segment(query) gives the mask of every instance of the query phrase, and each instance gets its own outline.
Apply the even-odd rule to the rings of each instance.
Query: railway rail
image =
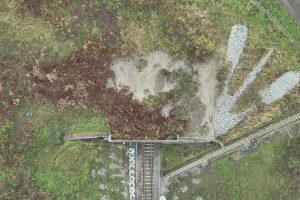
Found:
[[[143,189],[142,200],[152,200],[153,198],[153,185],[154,187],[153,180],[153,164],[154,148],[154,144],[144,144],[143,167]]]

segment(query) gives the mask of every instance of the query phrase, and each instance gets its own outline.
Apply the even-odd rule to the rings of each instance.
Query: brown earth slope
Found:
[[[162,117],[160,111],[162,105],[151,111],[142,106],[140,103],[132,99],[132,94],[125,89],[117,93],[114,89],[106,88],[107,79],[113,76],[113,74],[109,67],[113,58],[117,56],[118,52],[110,48],[99,51],[95,47],[99,43],[89,43],[82,49],[75,52],[57,64],[42,64],[38,66],[34,66],[29,74],[30,79],[36,88],[36,93],[39,99],[55,104],[62,108],[67,105],[79,102],[89,106],[93,106],[98,110],[103,112],[108,121],[111,133],[113,138],[134,139],[162,139],[179,134],[185,130],[186,126],[186,121],[178,120],[173,116],[166,118]]]

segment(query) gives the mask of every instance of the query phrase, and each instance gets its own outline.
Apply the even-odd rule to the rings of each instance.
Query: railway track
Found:
[[[278,122],[272,124],[249,136],[238,141],[214,152],[204,156],[201,158],[178,169],[164,176],[163,181],[164,184],[167,184],[169,180],[193,169],[196,167],[203,166],[203,167],[208,165],[210,161],[219,158],[237,150],[243,148],[247,149],[252,146],[253,143],[259,139],[269,136],[269,135],[295,123],[300,121],[300,113],[299,113]]]
[[[143,189],[142,200],[152,200],[153,198],[153,191],[154,193],[153,186],[154,186],[153,182],[153,164],[154,148],[154,144],[144,144],[144,149],[143,154],[144,152],[143,159]]]

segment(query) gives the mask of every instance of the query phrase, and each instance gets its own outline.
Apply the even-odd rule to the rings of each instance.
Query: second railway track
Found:
[[[153,170],[153,166],[154,148],[154,144],[144,144],[144,149],[143,154],[144,152],[143,159],[143,189],[142,200],[152,200],[153,198],[153,185],[154,187],[153,180],[153,174],[154,174]]]

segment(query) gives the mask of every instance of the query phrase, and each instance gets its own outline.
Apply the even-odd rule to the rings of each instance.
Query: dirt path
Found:
[[[206,109],[201,126],[206,125],[207,125],[209,134],[208,137],[214,138],[214,130],[211,122],[212,120],[213,115],[215,111],[215,106],[216,88],[218,83],[216,78],[217,74],[218,65],[217,61],[218,60],[213,58],[208,61],[201,63],[199,73],[199,89],[197,95],[200,99],[202,103],[206,106]]]
[[[300,27],[300,0],[280,0],[280,1],[282,4],[287,10],[289,14],[296,22]]]

